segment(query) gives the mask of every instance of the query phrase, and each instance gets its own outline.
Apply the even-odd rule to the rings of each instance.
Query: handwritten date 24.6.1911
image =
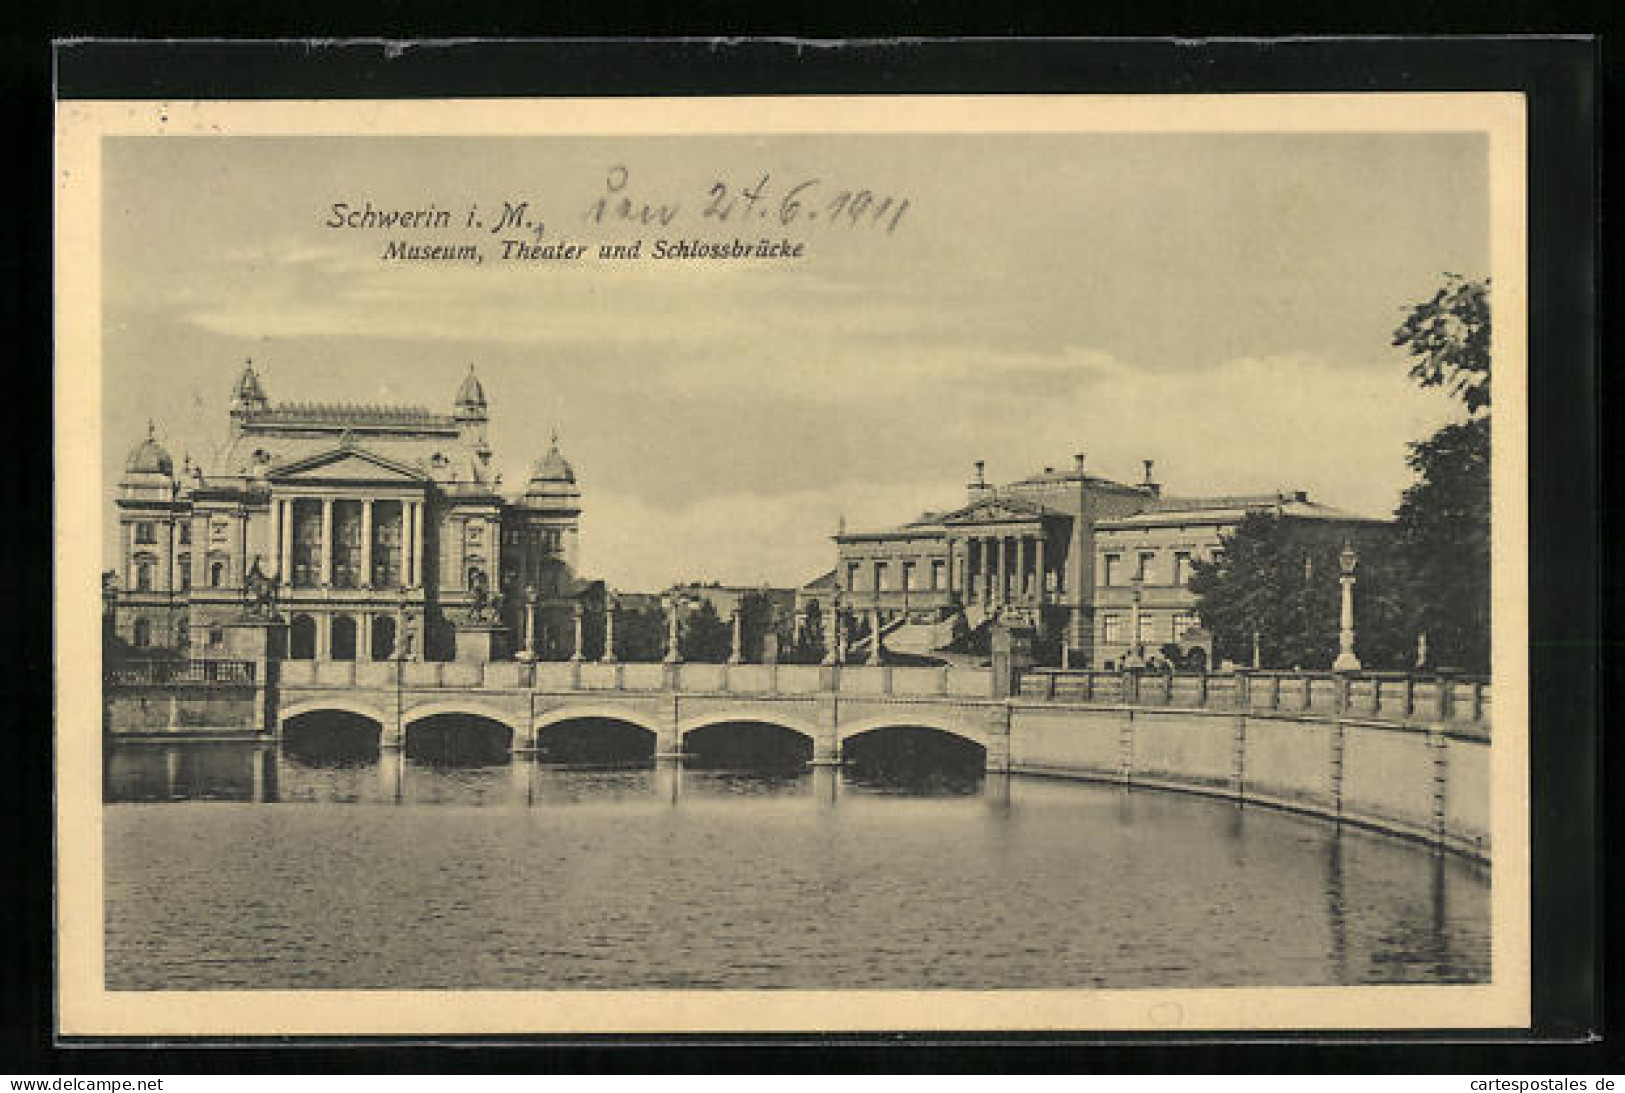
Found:
[[[819,178],[802,178],[780,186],[769,172],[744,185],[721,179],[714,181],[697,207],[700,218],[722,224],[762,224],[777,227],[826,225],[836,228],[879,230],[889,234],[896,230],[911,206],[910,198],[858,188],[843,188]],[[604,194],[590,204],[585,217],[591,223],[629,222],[644,225],[670,225],[684,213],[684,202],[643,199],[632,190],[629,169],[618,165],[607,171]]]

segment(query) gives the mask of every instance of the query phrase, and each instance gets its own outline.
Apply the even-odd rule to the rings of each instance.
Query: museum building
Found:
[[[603,585],[576,576],[581,497],[573,470],[554,441],[517,496],[504,496],[487,439],[489,404],[471,365],[448,414],[417,407],[270,402],[251,362],[233,387],[226,446],[215,467],[205,468],[185,459],[179,473],[152,429],[130,452],[116,498],[120,561],[110,589],[113,631],[130,648],[185,650],[198,657],[224,648],[224,626],[240,616],[255,584],[273,584],[276,611],[287,623],[287,654],[291,659],[449,660],[457,655],[458,627],[480,626],[496,636],[502,653],[528,639],[539,656],[567,652],[575,612],[601,609]]]
[[[1221,548],[1221,537],[1253,512],[1352,528],[1387,523],[1313,502],[1303,490],[1213,497],[1166,497],[1147,459],[1142,482],[1130,485],[1086,473],[1084,455],[1077,454],[1068,470],[1053,468],[1000,486],[987,482],[984,462],[976,462],[964,505],[948,512],[928,512],[897,528],[837,533],[837,568],[802,587],[796,600],[803,615],[826,609],[833,599],[844,611],[878,620],[885,651],[926,656],[977,647],[976,636],[995,623],[1033,632],[1041,661],[1083,668],[1143,663],[1170,645],[1201,664],[1212,662],[1212,637],[1201,628],[1189,582],[1193,561],[1211,559]]]

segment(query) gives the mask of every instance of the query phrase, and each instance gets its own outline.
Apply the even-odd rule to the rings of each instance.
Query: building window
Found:
[[[1137,645],[1143,645],[1152,641],[1155,629],[1154,622],[1154,616],[1148,612],[1141,612],[1138,617],[1138,631],[1133,639]]]
[[[1187,586],[1190,577],[1191,553],[1187,551],[1180,551],[1174,553],[1173,562],[1174,567],[1173,584],[1180,587]]]
[[[847,574],[846,587],[848,591],[855,591],[857,587],[858,576],[860,568],[859,563],[854,562],[847,565]]]
[[[208,643],[210,647],[217,648],[224,645],[225,639],[223,627],[210,627],[208,634]]]
[[[946,572],[946,561],[941,559],[932,561],[930,572],[930,591],[939,591],[943,589]]]
[[[562,541],[562,533],[560,529],[554,528],[548,528],[543,531],[543,545],[546,552],[556,554],[561,551]]]
[[[1102,641],[1106,644],[1114,644],[1121,643],[1123,638],[1122,616],[1114,614],[1107,614],[1102,617]]]
[[[132,644],[138,648],[145,648],[151,645],[151,626],[149,620],[143,618],[139,618],[134,621],[132,632]]]
[[[191,559],[189,554],[180,554],[177,559],[177,566],[179,574],[179,587],[181,591],[189,590],[191,586]]]
[[[139,544],[154,544],[156,541],[154,524],[150,522],[138,522],[135,526],[135,541]]]
[[[179,543],[183,545],[191,544],[191,524],[189,520],[178,523]]]
[[[873,577],[874,580],[873,589],[877,593],[885,589],[888,563],[881,561],[874,562]]]
[[[1136,577],[1143,583],[1149,584],[1154,583],[1155,552],[1140,552],[1137,557]]]
[[[142,561],[136,565],[136,590],[142,592],[152,592],[153,578],[153,566],[151,562]]]
[[[902,562],[901,569],[901,588],[905,593],[913,590],[914,586],[914,576],[916,567],[916,563],[910,561]]]
[[[210,563],[209,575],[210,577],[210,587],[218,588],[223,586],[225,577],[225,563],[220,561],[215,561]]]
[[[1121,580],[1121,556],[1117,554],[1106,554],[1104,558],[1104,564],[1102,570],[1102,585],[1106,587],[1117,586]]]
[[[1175,641],[1182,641],[1190,631],[1199,628],[1200,624],[1199,616],[1193,612],[1180,612],[1173,617],[1173,636]]]

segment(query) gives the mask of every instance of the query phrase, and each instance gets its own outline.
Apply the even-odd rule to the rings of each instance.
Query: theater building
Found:
[[[458,654],[458,628],[479,625],[494,634],[499,650],[512,653],[526,637],[525,609],[534,602],[529,633],[537,651],[567,646],[574,611],[596,609],[603,586],[576,576],[581,491],[555,440],[517,496],[506,496],[491,465],[486,394],[472,368],[461,383],[449,414],[417,407],[270,402],[251,363],[233,387],[226,446],[212,468],[185,461],[178,472],[151,429],[129,454],[116,501],[121,559],[113,581],[113,630],[135,649],[180,648],[202,657],[223,649],[225,623],[241,616],[256,574],[275,582],[276,610],[287,623],[287,655],[295,659],[451,659]]]

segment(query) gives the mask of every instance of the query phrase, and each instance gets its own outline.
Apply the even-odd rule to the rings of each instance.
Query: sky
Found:
[[[445,412],[472,362],[490,399],[490,436],[505,489],[517,493],[555,428],[583,488],[582,570],[622,589],[657,589],[683,579],[797,585],[832,567],[836,526],[883,527],[961,503],[974,459],[998,482],[1086,456],[1091,473],[1137,482],[1146,458],[1170,495],[1301,489],[1335,507],[1386,515],[1410,480],[1404,447],[1462,412],[1447,396],[1415,387],[1390,331],[1451,272],[1483,277],[1489,265],[1486,140],[1472,134],[1188,134],[556,137],[122,137],[103,143],[103,472],[110,491],[150,418],[178,464],[184,451],[207,465],[224,440],[231,383],[251,357],[272,400],[415,404]],[[680,239],[787,238],[806,247],[797,260],[500,262],[496,234],[463,226],[470,207],[489,229],[503,203],[524,201],[548,243]],[[451,211],[451,230],[402,232],[327,227],[334,203]],[[589,213],[615,167],[627,178],[618,197],[678,207],[670,225],[593,224]],[[379,257],[392,237],[419,243],[483,241],[484,263],[410,264]],[[833,216],[835,195],[863,189],[909,203],[894,229]],[[713,182],[735,193],[768,176],[752,228],[703,215]],[[810,178],[800,217],[787,228],[777,222],[785,190]],[[104,558],[116,557],[110,521],[104,521]]]

